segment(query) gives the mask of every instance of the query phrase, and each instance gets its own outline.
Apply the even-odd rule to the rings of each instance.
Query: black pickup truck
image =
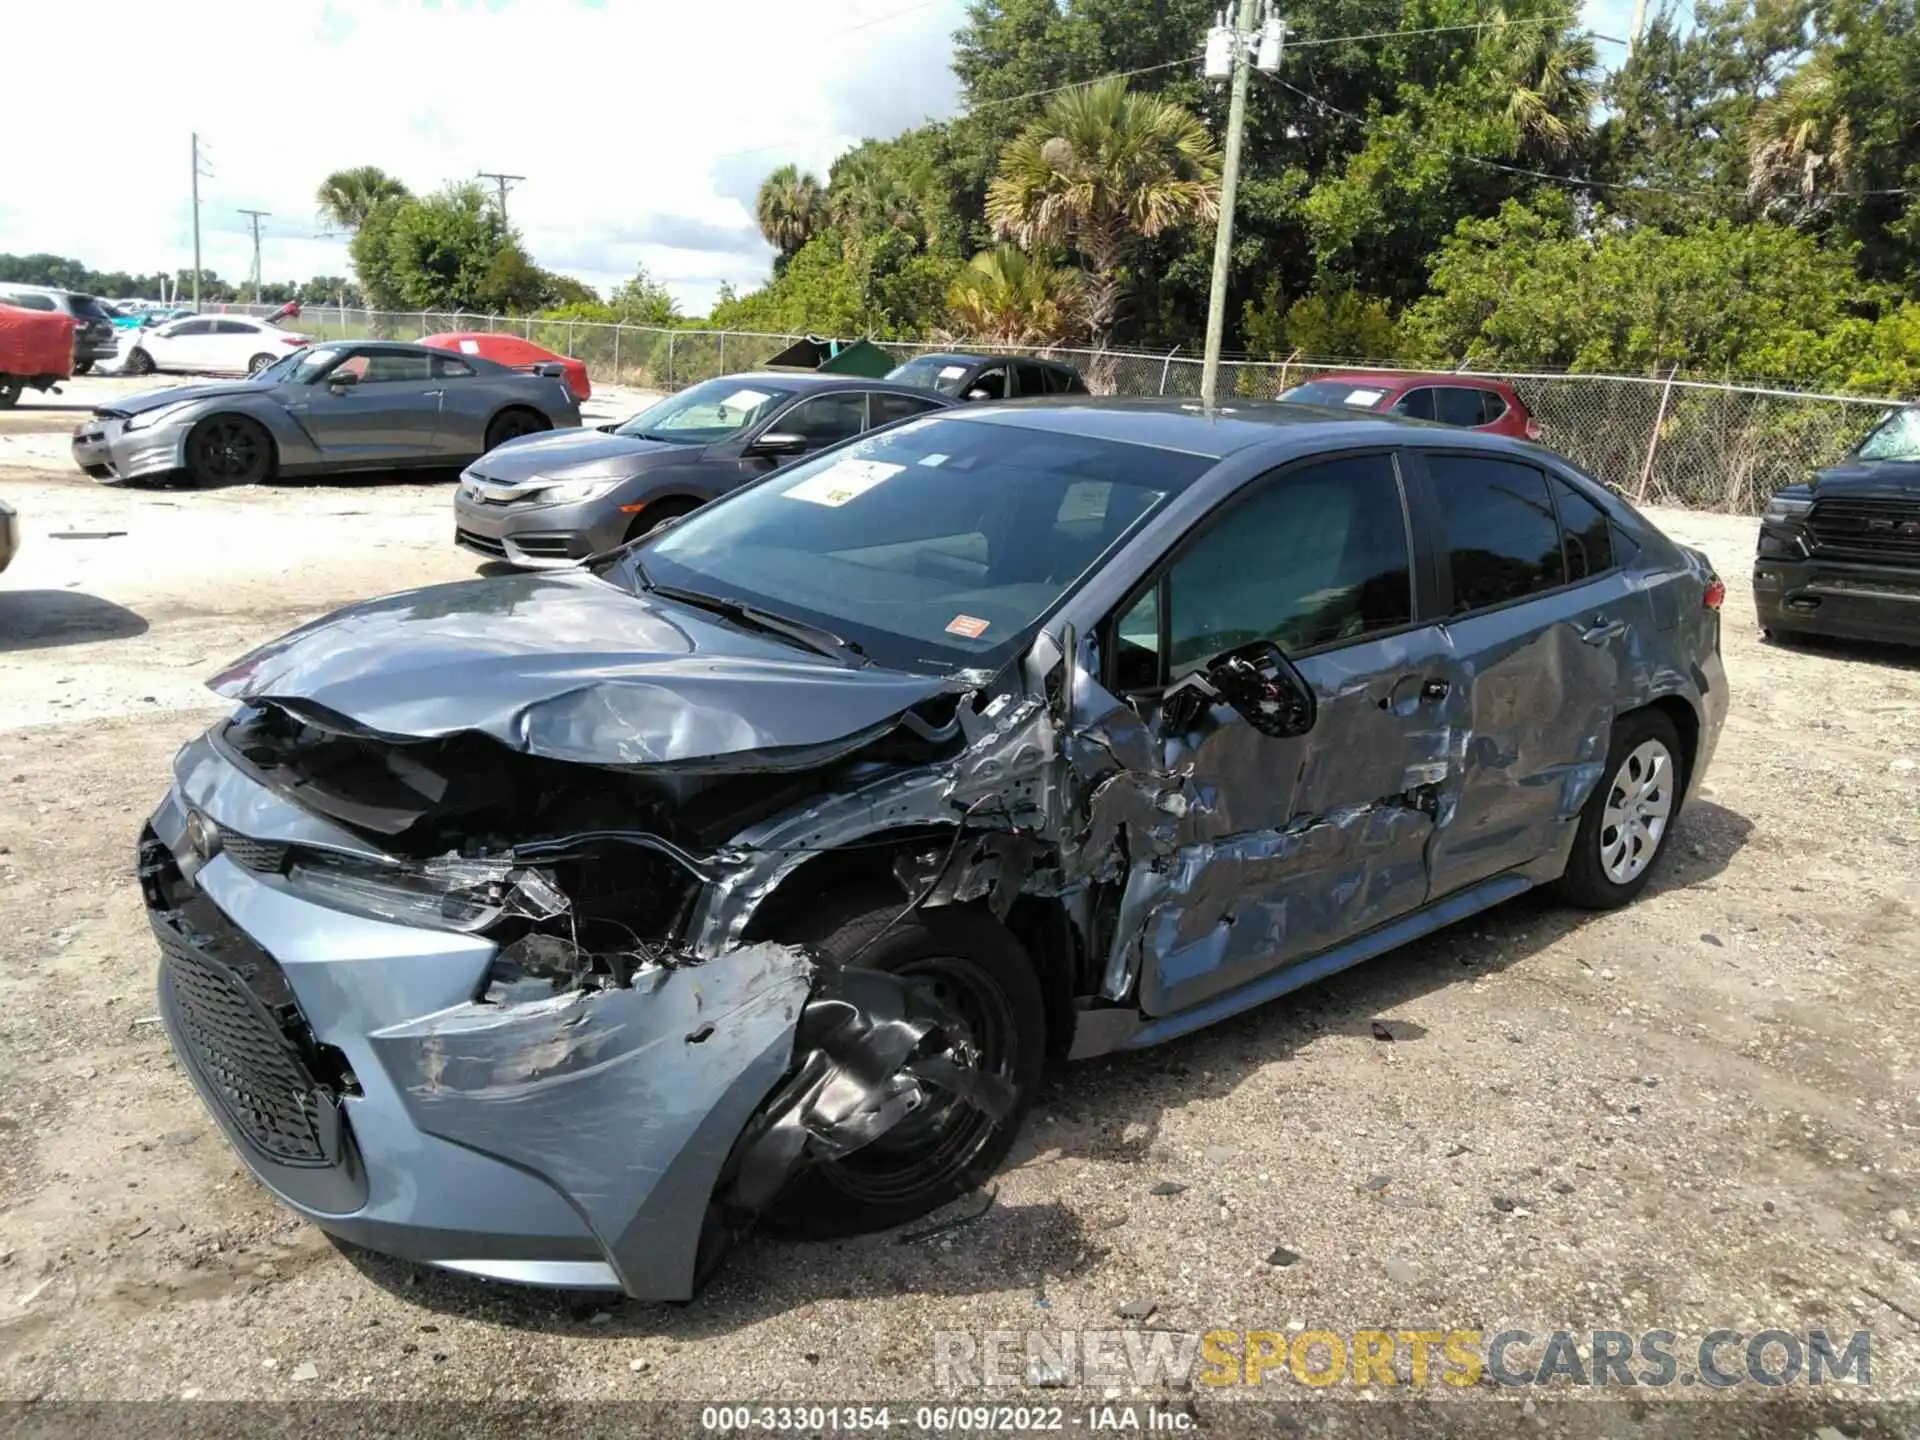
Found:
[[[1920,645],[1920,405],[1909,405],[1888,415],[1844,461],[1819,473],[1809,482],[1787,486],[1771,498],[1761,519],[1753,586],[1759,627],[1768,636],[1783,638],[1806,634]]]

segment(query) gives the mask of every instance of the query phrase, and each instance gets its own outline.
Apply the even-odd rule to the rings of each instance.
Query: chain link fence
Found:
[[[1663,377],[1538,373],[1472,369],[1448,373],[1498,379],[1510,384],[1542,428],[1541,442],[1636,501],[1756,514],[1774,491],[1838,460],[1900,402]],[[310,304],[292,325],[318,339],[374,338],[412,340],[450,331],[507,332],[584,361],[597,381],[668,392],[715,376],[759,368],[799,335],[654,327],[443,312],[382,312]],[[1095,393],[1199,397],[1202,366],[1193,354],[967,345],[967,352],[1044,356],[1077,365]],[[1219,392],[1240,399],[1271,399],[1289,387],[1331,373],[1352,374],[1385,367],[1317,362],[1222,361]],[[896,361],[955,347],[925,343],[878,342]],[[219,308],[264,317],[277,307],[233,305]]]

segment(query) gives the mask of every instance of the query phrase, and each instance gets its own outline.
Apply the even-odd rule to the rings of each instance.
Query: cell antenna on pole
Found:
[[[507,220],[507,195],[512,183],[523,181],[528,177],[521,175],[515,175],[496,172],[477,172],[477,178],[494,182],[497,192],[497,201],[503,223]]]

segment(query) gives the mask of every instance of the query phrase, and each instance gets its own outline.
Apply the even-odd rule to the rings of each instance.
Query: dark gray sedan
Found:
[[[858,377],[767,372],[724,376],[683,390],[619,425],[532,437],[490,452],[466,472],[455,498],[456,544],[482,555],[524,566],[563,564],[612,549],[794,459],[879,426],[950,405],[952,400],[904,385]]]
[[[1043,1059],[1135,1050],[1202,1028],[1548,884],[1578,906],[1618,907],[1645,890],[1710,762],[1729,706],[1712,567],[1549,451],[1499,436],[1297,406],[1045,401],[957,406],[851,440],[748,486],[598,564],[448,584],[365,602],[258,649],[211,682],[237,708],[174,758],[174,785],[140,839],[139,883],[161,954],[160,1012],[182,1066],[251,1171],[301,1213],[347,1241],[475,1275],[682,1300],[756,1216],[817,1239],[908,1222],[980,1184],[1005,1157],[1041,1085]]]
[[[257,484],[273,476],[460,464],[514,438],[580,423],[579,405],[557,364],[527,374],[481,358],[391,341],[322,344],[297,351],[247,380],[151,391],[101,407],[75,431],[71,448],[77,465],[98,480],[125,480],[183,472],[194,484]]]

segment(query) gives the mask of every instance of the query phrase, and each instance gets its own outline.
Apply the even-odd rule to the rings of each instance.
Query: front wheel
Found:
[[[186,443],[186,467],[190,479],[197,485],[245,485],[261,483],[271,473],[274,455],[271,439],[260,424],[241,415],[215,415],[196,424]]]
[[[125,373],[135,376],[144,376],[154,372],[155,366],[153,359],[144,349],[136,348],[129,353],[123,369]]]
[[[24,381],[18,377],[10,376],[0,376],[0,409],[11,408],[16,405],[24,390]]]
[[[71,370],[76,375],[86,375],[93,369],[95,361],[91,359],[75,360]]]
[[[1678,813],[1684,781],[1678,735],[1672,720],[1658,710],[1641,710],[1623,717],[1614,727],[1603,780],[1590,797],[1582,813],[1571,856],[1557,887],[1562,897],[1584,908],[1609,910],[1635,898],[1649,883]]]
[[[838,1159],[821,1161],[801,1173],[770,1207],[765,1217],[774,1228],[802,1239],[836,1238],[908,1223],[978,1187],[1004,1160],[1033,1101],[1041,1075],[1045,1044],[1044,998],[1032,963],[1014,935],[988,915],[952,905],[920,910],[900,919],[906,902],[899,894],[875,889],[829,899],[789,937],[812,945],[826,961],[886,971],[925,991],[954,1021],[982,1069],[1010,1082],[1015,1101],[1000,1122],[961,1098],[937,1097],[868,1143]]]
[[[257,375],[274,363],[276,357],[270,354],[261,353],[251,357],[247,369],[248,376]]]

